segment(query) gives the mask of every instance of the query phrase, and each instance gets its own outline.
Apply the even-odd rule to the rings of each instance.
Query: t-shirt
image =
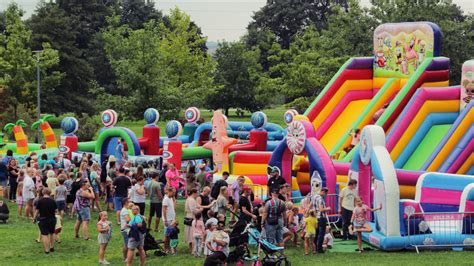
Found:
[[[269,192],[275,189],[279,190],[281,186],[281,185],[286,184],[286,183],[285,179],[279,176],[276,178],[272,176],[272,177],[269,178],[267,185],[269,190],[268,190]]]
[[[146,194],[144,192],[141,196],[138,192],[139,188],[140,190],[141,185],[137,183],[132,188],[132,202],[137,203],[144,203],[146,198]]]
[[[128,224],[131,226],[136,225],[143,222],[143,219],[141,215],[137,215],[133,217],[134,218],[130,220]]]
[[[169,183],[168,185],[176,189],[179,189],[179,185],[180,177],[179,179],[180,174],[178,170],[176,168],[175,170],[169,169],[166,173],[166,177],[167,179],[168,177],[170,185]]]
[[[38,209],[40,219],[45,219],[53,217],[55,217],[55,212],[57,208],[56,202],[52,199],[48,197],[44,197],[40,199],[39,199],[36,204],[36,208]]]
[[[211,196],[213,199],[217,199],[220,193],[220,191],[221,187],[228,186],[228,182],[227,184],[226,180],[220,179],[222,180],[218,180],[214,185],[211,192]]]
[[[305,218],[306,229],[305,227],[305,229],[307,234],[316,234],[317,217],[309,216]]]
[[[346,209],[351,211],[353,210],[355,206],[354,201],[357,195],[356,190],[354,189],[350,189],[349,187],[345,187],[340,193],[339,197],[342,198],[342,207]]]
[[[247,197],[243,197],[242,195],[239,200],[239,207],[242,217],[243,217],[248,221],[252,220],[251,219],[251,216],[249,216],[244,213],[243,214],[242,208],[245,207],[248,212],[252,213],[252,207],[250,201]]]
[[[239,185],[237,181],[236,181],[232,184],[231,188],[232,192],[232,196],[235,201],[239,203],[240,193],[242,190]]]
[[[97,180],[96,180],[98,176],[98,173],[95,171],[91,171],[90,177],[91,185],[94,187],[98,186]]]
[[[327,243],[328,246],[333,246],[333,242],[334,238],[333,237],[330,233],[326,233],[324,237],[324,242]]]
[[[207,173],[205,172],[201,172],[197,174],[196,177],[200,185],[201,190],[206,186],[210,186],[210,181],[208,181],[206,177]]]
[[[114,181],[113,180],[113,184],[115,188],[115,197],[127,197],[128,195],[128,188],[132,187],[131,186],[131,182],[129,178],[125,176],[121,175],[121,176],[116,177]]]
[[[203,237],[205,232],[204,222],[202,220],[198,220],[194,219],[191,226],[192,228],[193,237]]]
[[[214,238],[216,239],[224,242],[226,244],[222,245],[221,245],[214,241],[213,244],[213,248],[216,250],[223,252],[226,256],[227,258],[229,255],[229,246],[230,238],[228,234],[224,231],[222,230],[218,230],[213,232],[213,240]]]
[[[317,215],[316,215],[318,219],[326,216],[326,212],[321,212],[319,206],[327,207],[326,206],[325,199],[319,195],[316,195],[313,197],[312,204],[313,209],[315,209]]]
[[[65,186],[63,185],[61,185],[56,188],[55,200],[58,201],[65,201],[66,199],[67,190]]]
[[[26,200],[34,199],[35,196],[33,191],[35,187],[35,184],[32,178],[28,176],[25,176],[25,178],[23,182],[23,189],[22,191],[23,195],[23,199]]]
[[[120,226],[121,230],[123,230],[127,231],[131,228],[126,227],[127,221],[126,223],[125,216],[130,214],[129,210],[125,207],[121,209],[120,214]]]
[[[280,218],[282,217],[283,212],[285,212],[286,211],[285,204],[284,202],[278,199],[274,200],[273,198],[269,200],[265,203],[266,210],[267,208],[268,210],[268,217],[272,217],[274,216]]]
[[[161,191],[161,188],[160,183],[154,180],[152,180],[149,187],[150,203],[159,203],[163,200],[159,197],[158,191]]]
[[[219,196],[217,199],[216,204],[218,209],[218,213],[220,214],[224,214],[225,215],[227,210],[226,207],[229,202],[224,196]]]
[[[174,207],[174,203],[173,200],[166,195],[165,196],[162,203],[163,209],[166,205],[166,218],[168,221],[175,220],[176,218]],[[165,217],[163,214],[163,219],[164,221]]]
[[[355,221],[360,224],[362,224],[366,222],[367,220],[367,216],[366,216],[368,208],[368,206],[364,204],[360,207],[355,207],[353,211],[355,217]]]

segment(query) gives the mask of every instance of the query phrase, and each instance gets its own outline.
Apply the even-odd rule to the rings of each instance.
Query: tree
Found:
[[[49,42],[54,49],[59,50],[59,64],[53,69],[57,71],[64,71],[65,75],[53,92],[49,93],[43,93],[43,98],[47,103],[44,107],[44,111],[51,113],[60,114],[68,111],[79,112],[83,112],[90,111],[90,106],[88,95],[89,84],[93,77],[93,69],[84,57],[84,51],[79,48],[76,43],[79,33],[73,27],[74,22],[57,4],[51,3],[42,3],[38,7],[28,22],[33,33],[32,38],[31,45],[34,49],[38,49],[43,42]],[[72,90],[74,93],[74,97],[69,97]]]
[[[5,19],[6,29],[0,36],[0,74],[0,86],[5,90],[4,94],[8,100],[9,105],[13,107],[13,115],[16,120],[17,116],[18,105],[23,104],[31,108],[35,107],[36,97],[36,67],[39,63],[43,82],[43,90],[48,91],[53,89],[50,85],[59,83],[61,75],[58,71],[48,71],[54,66],[58,64],[59,60],[58,52],[52,48],[48,43],[42,43],[41,47],[42,51],[34,55],[29,46],[31,38],[31,31],[27,29],[26,24],[20,19],[23,13],[16,4],[11,4],[7,9],[5,13]]]
[[[418,21],[430,21],[436,23],[440,27],[443,32],[441,50],[442,55],[450,58],[451,62],[450,71],[450,78],[451,84],[459,84],[461,79],[461,67],[463,62],[474,57],[474,18],[472,14],[466,16],[460,7],[454,4],[450,1],[398,1],[390,2],[379,0],[371,0],[372,6],[370,11],[371,15],[380,23],[393,22]]]
[[[205,44],[206,40],[198,34],[197,28],[190,27],[191,23],[189,16],[177,9],[173,9],[168,17],[169,27],[162,23],[152,20],[144,24],[144,28],[133,30],[127,25],[120,25],[120,18],[117,16],[110,18],[107,30],[103,32],[106,54],[117,77],[118,86],[124,91],[128,91],[129,95],[124,95],[129,103],[124,111],[133,117],[140,117],[145,109],[150,106],[156,106],[164,116],[172,117],[183,108],[193,105],[201,106],[212,86],[212,73],[214,65],[209,55],[198,48]],[[99,91],[99,96],[106,99],[107,95]],[[124,101],[119,98],[115,98],[119,103]]]
[[[154,2],[149,1],[137,0],[125,0],[120,2],[120,24],[122,25],[126,24],[132,29],[140,29],[144,27],[144,23],[153,20],[157,22],[161,22],[163,20],[163,16],[161,12],[155,9]]]
[[[257,62],[257,54],[253,51],[246,51],[244,43],[238,42],[230,43],[224,42],[219,44],[215,54],[217,65],[214,77],[215,84],[218,88],[213,94],[209,95],[207,102],[207,106],[212,109],[217,109],[221,108],[225,110],[225,115],[228,115],[229,108],[239,108],[253,112],[263,107],[258,101],[257,92],[258,79],[257,72],[259,66]]]

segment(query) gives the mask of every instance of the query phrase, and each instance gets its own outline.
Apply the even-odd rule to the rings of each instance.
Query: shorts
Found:
[[[113,200],[115,211],[121,211],[122,207],[123,209],[122,203],[122,199],[123,201],[124,197],[113,197]]]
[[[127,246],[128,246],[128,239],[129,241],[128,235],[128,231],[124,230],[122,230],[121,233],[122,236],[124,241],[124,245]]]
[[[314,239],[316,235],[315,233],[306,233],[305,236],[305,238],[309,239],[310,238]]]
[[[55,231],[56,219],[55,217],[50,217],[39,221],[38,224],[41,234],[42,235],[47,235],[54,234]]]
[[[113,203],[113,197],[107,197],[106,202],[109,203]]]
[[[62,229],[62,227],[55,229],[54,234],[57,234],[61,233]]]
[[[366,222],[364,221],[360,222],[354,221],[353,224],[353,226],[357,228],[361,228],[365,226]]]
[[[170,242],[170,246],[171,248],[175,248],[177,247],[179,242],[178,239],[171,239]]]
[[[3,189],[4,187],[4,190],[7,186],[7,182],[9,181],[5,180],[1,180],[0,183],[0,187],[1,185]]]
[[[139,248],[144,246],[144,234],[141,234],[140,232],[140,238],[137,242],[137,240],[133,238],[129,238],[128,241],[127,248],[130,249],[134,249]]]
[[[283,236],[284,235],[290,232],[290,231],[287,227],[283,227],[282,232]]]
[[[16,202],[18,206],[19,207],[23,207],[24,204],[23,197],[19,196],[17,196]]]
[[[56,201],[57,209],[60,211],[64,211],[66,208],[66,202],[62,200],[60,201]]]
[[[99,186],[96,184],[92,186],[93,190],[95,194],[99,194]]]
[[[69,205],[69,203],[74,203],[75,200],[73,195],[67,195],[66,200],[66,201]]]
[[[266,233],[266,237],[269,241],[270,242],[274,244],[282,243],[283,241],[283,219],[281,218],[278,219],[278,224],[276,225],[272,225],[266,224],[265,229]]]
[[[85,207],[77,211],[77,220],[81,221],[90,221],[90,209],[89,207]]]
[[[151,217],[155,216],[159,218],[163,217],[162,216],[162,204],[161,202],[159,203],[150,203],[150,209],[149,216]]]

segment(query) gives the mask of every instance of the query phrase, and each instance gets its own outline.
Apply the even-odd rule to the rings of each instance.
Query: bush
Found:
[[[285,108],[291,109],[289,108],[295,109],[297,110],[299,114],[303,114],[310,105],[311,104],[311,100],[307,97],[300,97],[287,104],[285,104]]]

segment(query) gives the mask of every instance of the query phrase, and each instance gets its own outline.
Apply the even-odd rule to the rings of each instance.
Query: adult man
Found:
[[[218,195],[219,197],[221,187],[226,186],[227,188],[228,184],[226,180],[227,180],[229,176],[229,173],[225,171],[225,172],[222,173],[222,179],[218,180],[214,185],[212,189],[211,196],[213,199],[217,199]]]
[[[267,239],[274,244],[283,247],[283,231],[284,221],[286,220],[286,216],[285,203],[278,198],[279,192],[279,188],[275,188],[271,190],[271,199],[265,203],[265,211],[262,217],[262,227],[265,227]]]
[[[81,187],[76,194],[76,198],[74,203],[74,207],[77,212],[77,219],[74,227],[75,233],[75,237],[79,239],[79,230],[82,223],[83,236],[84,240],[89,240],[88,226],[90,219],[90,208],[91,202],[95,197],[94,193],[88,181],[82,181]]]
[[[215,201],[212,201],[211,203],[211,199],[209,195],[211,191],[210,187],[206,186],[202,189],[202,192],[196,200],[197,202],[197,206],[198,208],[202,208],[202,214],[203,222],[206,223],[206,221],[209,219],[208,214],[209,209],[210,211],[211,206],[215,204]]]
[[[50,198],[51,191],[47,188],[43,188],[43,198],[39,199],[36,204],[36,208],[39,213],[38,221],[39,221],[38,225],[40,230],[45,254],[49,254],[50,252],[54,252],[54,235],[55,227],[56,223],[55,212],[57,208],[56,203],[53,199]]]
[[[256,220],[257,216],[252,213],[252,206],[251,202],[249,198],[251,190],[249,187],[245,186],[244,185],[241,196],[239,198],[239,203],[240,217],[249,223],[252,219]]]
[[[140,210],[138,206],[133,206],[132,210],[133,218],[129,221],[127,226],[130,228],[129,238],[127,248],[128,246],[127,261],[127,266],[131,266],[133,263],[134,253],[137,248],[140,258],[140,265],[144,265],[146,257],[144,249],[144,240],[146,231],[146,227],[145,222],[143,218],[140,214]]]
[[[271,196],[270,193],[273,190],[279,190],[282,185],[286,184],[286,181],[281,177],[278,169],[277,168],[273,168],[270,173],[271,176],[268,181],[267,186],[268,195]]]
[[[124,261],[128,260],[127,259],[128,247],[128,236],[130,229],[131,228],[127,226],[129,221],[131,220],[130,215],[130,210],[129,208],[130,206],[128,198],[123,198],[122,203],[123,208],[121,209],[120,216],[120,231],[124,241],[123,251],[122,249]]]
[[[324,237],[326,230],[327,222],[327,211],[331,210],[331,208],[326,206],[325,198],[328,192],[328,188],[323,187],[318,195],[314,195],[312,204],[317,214],[318,222],[318,226],[316,229],[316,236],[314,240],[316,247],[318,253],[324,253],[323,247]]]
[[[127,198],[128,196],[128,190],[131,186],[131,182],[129,178],[125,176],[125,168],[121,167],[119,170],[119,174],[115,179],[113,182],[113,187],[114,185],[115,191],[114,197],[113,199],[116,213],[117,223],[118,224],[120,224],[120,212],[123,206],[122,207],[122,202],[123,198]]]
[[[22,191],[24,203],[26,206],[25,210],[25,214],[26,218],[33,218],[33,201],[35,197],[34,191],[35,189],[35,183],[32,178],[34,175],[34,169],[29,167],[26,171],[26,175],[24,176],[23,185],[23,189]]]
[[[355,207],[355,200],[357,196],[356,185],[357,187],[357,180],[351,179],[348,183],[347,187],[343,188],[339,195],[338,211],[341,216],[342,220],[343,232],[343,240],[347,240],[349,237],[349,232],[348,228],[350,225],[350,221],[352,216],[353,210]]]
[[[225,225],[224,222],[218,222],[217,232],[216,230],[213,234],[212,237],[211,251],[214,251],[211,255],[207,257],[204,263],[204,266],[211,266],[225,264],[229,255],[229,246],[230,238],[228,234],[224,230]]]
[[[163,199],[162,208],[163,219],[164,225],[164,231],[166,235],[167,227],[169,227],[170,226],[172,221],[176,219],[175,208],[173,198],[175,189],[172,187],[167,187],[165,192],[167,193]],[[170,245],[169,247],[170,238],[165,236],[165,250],[169,250]]]
[[[155,232],[158,232],[159,228],[160,221],[162,216],[162,203],[163,197],[160,182],[159,184],[158,179],[160,175],[158,172],[153,172],[152,175],[152,180],[149,186],[149,190],[148,194],[150,195],[150,210],[148,220],[149,227],[151,230],[152,226],[152,220],[155,215],[156,217]]]

